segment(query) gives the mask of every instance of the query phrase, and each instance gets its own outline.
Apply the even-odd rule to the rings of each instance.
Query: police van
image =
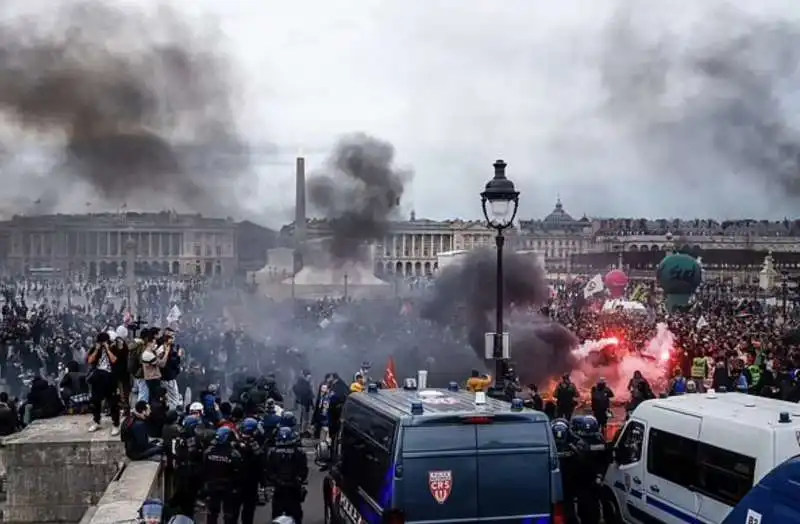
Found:
[[[646,401],[638,406],[618,435],[614,448],[614,459],[605,476],[603,491],[604,514],[607,522],[720,524],[756,483],[781,463],[800,452],[800,408],[798,404],[737,393],[710,393],[704,394],[690,394]]]
[[[785,462],[764,477],[742,500],[733,510],[723,522],[723,524],[800,524],[800,505],[797,500],[800,495],[800,455]]]
[[[343,408],[340,433],[334,442],[332,467],[323,484],[326,522],[351,524],[465,522],[519,523],[538,524],[561,522],[561,482],[557,456],[548,418],[543,413],[524,408],[521,403],[509,403],[462,391],[446,390],[379,390],[371,385],[366,392],[350,394]]]

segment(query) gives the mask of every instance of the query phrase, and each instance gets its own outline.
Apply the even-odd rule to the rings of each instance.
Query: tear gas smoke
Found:
[[[323,214],[328,220],[332,235],[329,247],[332,257],[338,261],[363,259],[361,248],[370,241],[381,239],[389,232],[390,220],[398,210],[405,186],[414,174],[395,166],[395,149],[390,143],[362,134],[356,134],[340,139],[324,170],[311,176],[308,182],[308,198],[312,207]]]
[[[237,322],[253,339],[265,341],[268,347],[298,348],[304,359],[304,366],[311,370],[317,380],[329,372],[338,372],[344,380],[350,380],[364,361],[372,362],[372,378],[381,380],[390,356],[394,358],[398,377],[415,376],[418,369],[429,369],[429,383],[441,385],[453,380],[461,382],[467,377],[470,370],[481,365],[468,345],[463,334],[420,319],[416,314],[398,315],[398,303],[394,300],[357,301],[336,305],[335,313],[327,315],[313,315],[314,311],[327,306],[315,301],[297,301],[294,312],[289,304],[264,301],[252,296],[243,296],[240,308],[227,308],[229,314],[234,314]],[[227,300],[225,291],[216,291],[208,302],[219,303]],[[264,369],[289,368],[283,363],[262,362]]]
[[[529,256],[509,252],[504,254],[504,271],[503,278],[505,307],[509,309],[507,330],[510,338],[511,354],[517,374],[523,382],[540,384],[552,376],[571,371],[578,363],[571,351],[579,342],[568,329],[544,316],[533,312],[534,308],[546,302],[550,295],[543,268]],[[472,251],[458,262],[443,269],[434,284],[431,295],[421,312],[422,316],[439,324],[458,328],[466,324],[470,344],[480,359],[484,356],[484,334],[495,330],[492,314],[496,305],[496,251],[488,249]]]
[[[606,49],[599,73],[610,100],[601,113],[626,131],[625,139],[647,164],[651,173],[663,179],[678,177],[700,186],[717,187],[723,177],[750,181],[763,189],[774,188],[776,197],[795,204],[800,198],[800,122],[797,118],[797,101],[795,87],[800,77],[800,27],[796,21],[758,18],[725,10],[708,14],[688,31],[665,31],[648,24],[647,15],[633,9],[620,12],[608,29]]]
[[[29,16],[5,17],[0,23],[0,107],[8,127],[5,161],[18,144],[32,141],[58,142],[57,153],[37,146],[54,166],[38,186],[28,174],[20,191],[40,191],[28,199],[36,201],[36,212],[52,212],[77,181],[85,182],[106,202],[151,208],[153,199],[192,211],[218,215],[237,209],[237,193],[244,183],[251,192],[247,149],[235,125],[233,111],[233,75],[216,34],[189,24],[174,11],[163,7],[151,14],[128,5],[124,9],[95,1],[53,6]],[[28,168],[40,172],[45,161]],[[11,163],[2,162],[8,178]]]
[[[579,362],[571,379],[583,390],[589,389],[603,377],[615,395],[615,402],[625,402],[630,400],[630,393],[628,389],[628,383],[635,371],[640,371],[642,375],[650,384],[653,389],[659,391],[663,390],[670,358],[674,349],[674,336],[664,323],[657,323],[655,336],[642,348],[641,353],[627,353],[615,362],[605,365],[599,365],[589,356],[593,352],[601,351],[608,346],[618,346],[619,340],[612,338],[586,341],[572,352]]]

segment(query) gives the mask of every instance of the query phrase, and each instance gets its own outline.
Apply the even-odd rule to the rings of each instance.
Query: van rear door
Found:
[[[476,427],[472,425],[449,425],[414,426],[404,428],[401,457],[402,471],[395,483],[396,494],[401,498],[406,522],[421,521],[446,521],[475,520],[478,513],[478,469],[476,451]]]
[[[550,515],[552,507],[550,427],[548,423],[539,421],[503,421],[499,416],[497,421],[477,426],[478,472],[478,515],[480,519],[490,520],[494,523],[517,522]]]

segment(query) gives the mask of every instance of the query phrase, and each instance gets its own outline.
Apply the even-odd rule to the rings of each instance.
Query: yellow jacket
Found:
[[[487,392],[492,382],[491,376],[487,376],[486,378],[480,377],[472,377],[468,379],[466,385],[466,389],[471,392]]]
[[[356,393],[363,392],[365,389],[363,385],[357,381],[355,381],[351,383],[350,388],[350,392]]]

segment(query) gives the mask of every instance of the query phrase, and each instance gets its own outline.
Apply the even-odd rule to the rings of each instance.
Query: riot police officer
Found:
[[[241,524],[253,524],[255,513],[259,498],[259,486],[264,482],[265,462],[265,456],[264,451],[257,438],[262,431],[260,424],[255,418],[245,418],[239,426],[239,433],[240,437],[239,450],[243,459],[243,467],[240,481],[241,497]]]
[[[290,411],[284,410],[280,417],[279,427],[287,427],[293,430],[296,430],[297,422],[296,416]]]
[[[300,447],[300,439],[295,431],[287,427],[280,427],[275,440],[275,446],[268,451],[267,458],[267,476],[274,488],[272,507],[272,515],[273,519],[285,514],[293,518],[297,524],[301,524],[303,515],[302,507],[307,491],[305,487],[309,471],[306,454]]]
[[[217,524],[220,511],[224,512],[224,524],[236,524],[238,520],[240,507],[240,473],[242,469],[242,457],[238,450],[233,446],[235,438],[233,431],[225,426],[217,430],[216,435],[210,447],[204,454],[204,475],[207,497],[207,524]]]
[[[194,415],[189,415],[184,419],[179,436],[173,440],[173,452],[175,467],[175,492],[170,502],[170,506],[176,508],[180,514],[192,517],[194,513],[195,503],[202,484],[203,456],[203,448],[202,443],[196,432],[197,427],[201,424],[200,418]]]
[[[581,440],[571,431],[570,424],[566,419],[558,418],[551,421],[551,427],[558,455],[562,481],[564,501],[565,516],[567,524],[578,524],[575,508],[575,501],[579,484],[579,478],[581,474],[579,456],[583,451],[584,446]]]
[[[264,434],[265,445],[269,447],[273,446],[276,434],[281,421],[281,415],[278,415],[274,400],[270,399],[267,401],[264,415],[262,419],[263,428],[265,435]]]
[[[607,447],[600,425],[595,417],[590,415],[572,417],[571,424],[571,430],[584,444],[581,448],[582,452],[576,455],[577,463],[580,473],[575,479],[575,488],[577,503],[577,513],[582,524],[600,522],[600,488],[607,461]]]

